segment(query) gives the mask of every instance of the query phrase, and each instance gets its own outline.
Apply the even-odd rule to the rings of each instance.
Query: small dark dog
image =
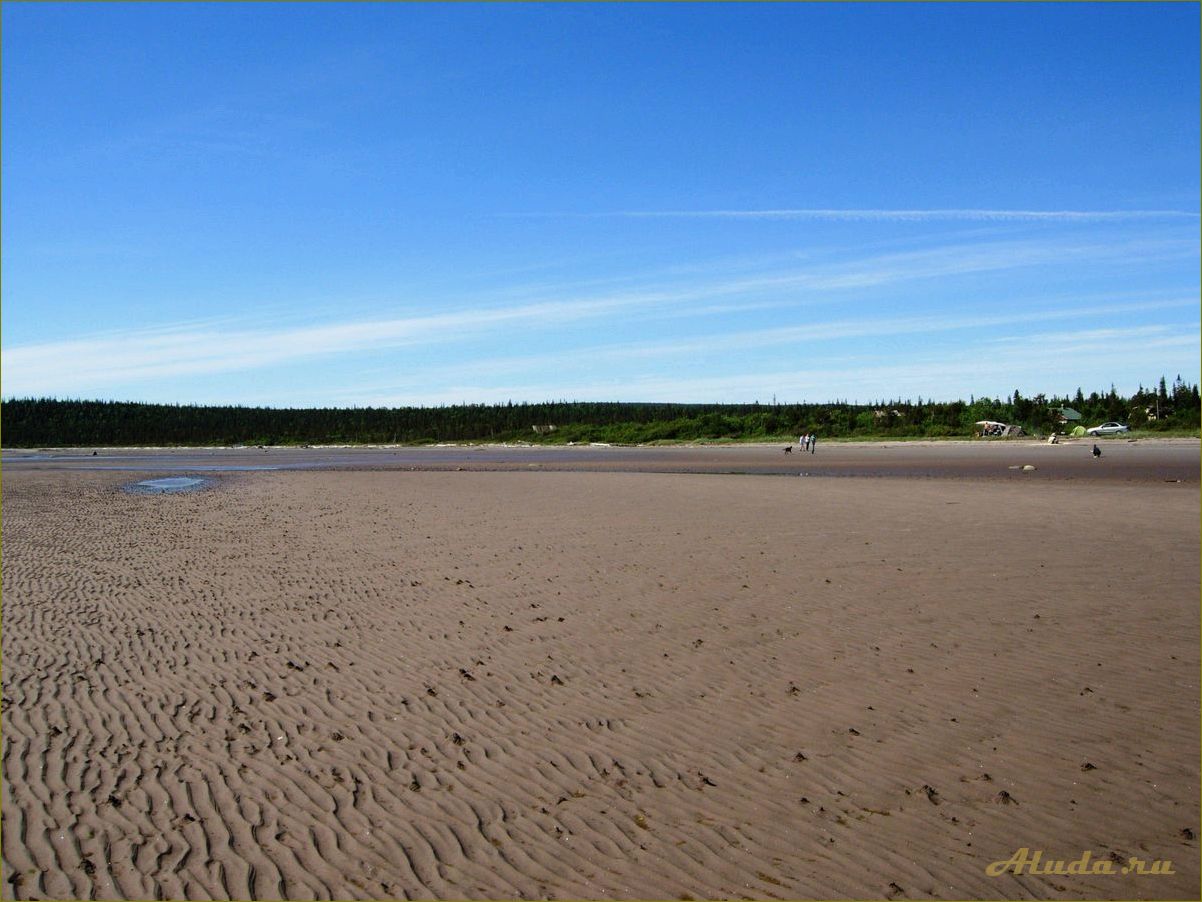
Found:
[[[1092,454],[1094,458],[1099,458],[1102,456],[1102,452],[1100,448],[1094,443],[1092,450]]]
[[[792,446],[788,446],[783,449],[783,453],[787,454],[791,454],[793,449],[792,450]]]

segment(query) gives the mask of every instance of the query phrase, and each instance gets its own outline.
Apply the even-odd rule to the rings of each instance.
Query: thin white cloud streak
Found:
[[[1089,341],[1115,339],[1131,340],[1152,337],[1170,337],[1175,341],[1189,342],[1197,340],[1200,326],[1197,322],[1177,327],[1166,324],[1150,324],[1139,326],[1099,328],[1069,332],[1059,331],[985,338],[986,342],[996,345],[1004,345],[1021,343],[1025,345],[1034,344],[1044,347],[1051,343],[1075,347]]]
[[[632,377],[608,382],[479,384],[463,383],[417,395],[373,398],[369,403],[382,406],[419,404],[492,403],[521,399],[603,400],[628,399],[689,403],[764,403],[775,397],[782,402],[843,400],[864,404],[886,397],[926,397],[947,400],[977,396],[999,396],[1017,388],[1027,392],[1068,392],[1079,386],[1099,388],[1116,380],[1105,358],[1121,359],[1129,371],[1138,371],[1150,380],[1165,371],[1164,351],[1198,351],[1197,336],[1142,337],[1134,347],[1130,336],[1116,335],[1082,342],[1040,345],[1015,349],[967,349],[958,355],[930,357],[899,364],[881,365],[858,363],[842,366],[805,367],[730,375]]]
[[[425,384],[477,375],[498,375],[558,367],[565,370],[586,361],[589,366],[626,360],[657,360],[682,355],[730,355],[772,347],[792,346],[794,350],[812,353],[814,349],[804,344],[810,342],[889,336],[931,335],[974,329],[986,329],[1163,310],[1198,306],[1195,298],[1136,303],[1100,305],[1010,314],[967,316],[930,315],[884,319],[840,320],[703,336],[687,339],[642,343],[635,345],[606,345],[575,348],[566,352],[492,358],[421,371],[421,379],[370,387],[359,385],[334,394],[350,401],[366,392],[389,392],[393,394]],[[1156,325],[1131,328],[1068,332],[1072,337],[1125,335],[1130,338],[1158,334],[1172,326]],[[1043,334],[977,338],[982,342],[1044,342],[1064,338],[1065,332]],[[1197,341],[1198,328],[1190,325],[1191,341]]]
[[[965,245],[881,255],[860,262],[828,264],[801,271],[747,278],[717,285],[702,296],[709,297],[758,291],[792,289],[815,291],[867,288],[890,283],[991,272],[1087,260],[1112,260],[1127,265],[1150,262],[1184,255],[1197,256],[1198,250],[1196,242],[1169,241],[1136,241],[1121,243],[1095,243],[997,242],[984,247]]]
[[[466,311],[430,316],[321,325],[289,329],[248,331],[188,330],[174,327],[48,343],[3,351],[3,367],[6,393],[9,397],[22,391],[54,391],[69,387],[76,390],[94,381],[109,383],[258,368],[320,355],[376,350],[425,341],[444,340],[449,336],[500,324],[589,316],[614,307],[615,300],[590,303],[564,304],[535,304],[489,310]]]
[[[613,357],[657,357],[668,354],[725,352],[792,344],[809,341],[896,335],[925,335],[974,329],[984,329],[1135,312],[1146,312],[1177,307],[1196,306],[1195,300],[1040,311],[1021,314],[972,316],[955,318],[942,315],[886,319],[836,321],[738,333],[624,349],[615,348],[610,352]],[[1013,336],[1011,340],[1026,341],[1028,336]]]
[[[583,214],[603,218],[661,218],[773,220],[913,222],[940,221],[1100,222],[1142,219],[1202,219],[1202,214],[1178,210],[1045,210],[975,209],[774,209],[718,210],[666,210],[660,211],[636,210]]]
[[[696,302],[765,292],[832,293],[925,279],[1000,271],[1076,261],[1115,261],[1128,265],[1147,260],[1198,254],[1195,243],[1172,240],[1082,244],[1072,243],[998,242],[984,247],[958,245],[914,252],[896,253],[778,273],[685,286],[647,287],[614,295],[541,301],[514,306],[460,310],[442,314],[260,330],[170,327],[88,337],[6,349],[1,353],[5,394],[10,397],[31,394],[87,394],[105,386],[175,376],[218,373],[267,367],[318,356],[374,351],[421,343],[440,343],[503,326],[531,328],[616,314],[647,316],[682,308],[699,314]]]

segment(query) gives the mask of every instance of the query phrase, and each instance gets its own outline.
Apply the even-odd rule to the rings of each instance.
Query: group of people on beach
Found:
[[[803,453],[808,451],[813,455],[816,445],[816,435],[812,434],[802,434],[799,438],[798,443]]]

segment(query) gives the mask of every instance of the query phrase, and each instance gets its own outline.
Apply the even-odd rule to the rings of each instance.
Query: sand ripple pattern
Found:
[[[1199,494],[1180,485],[1077,487],[931,482],[561,473],[294,472],[223,475],[214,490],[179,496],[125,496],[114,473],[7,473],[3,486],[3,889],[5,898],[617,898],[1054,897],[1196,898],[1198,892]],[[986,876],[983,867],[1025,845],[1055,857],[1134,855],[1173,860],[1175,876]]]

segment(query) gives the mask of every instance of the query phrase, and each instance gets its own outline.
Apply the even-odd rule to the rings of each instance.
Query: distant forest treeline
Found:
[[[164,405],[102,401],[16,399],[0,402],[0,441],[6,447],[374,443],[412,443],[522,440],[546,443],[581,441],[629,443],[707,439],[774,439],[812,431],[825,438],[969,437],[980,419],[1020,424],[1030,434],[1047,434],[1057,429],[1054,408],[1069,406],[1082,414],[1084,426],[1115,420],[1140,429],[1171,432],[1199,430],[1200,409],[1199,386],[1186,384],[1179,376],[1170,387],[1162,377],[1157,388],[1140,390],[1129,397],[1108,393],[1024,397],[1017,391],[1006,399],[977,398],[950,402],[895,400],[866,404],[698,404],[566,402],[395,408],[338,408],[282,409],[235,406]]]

